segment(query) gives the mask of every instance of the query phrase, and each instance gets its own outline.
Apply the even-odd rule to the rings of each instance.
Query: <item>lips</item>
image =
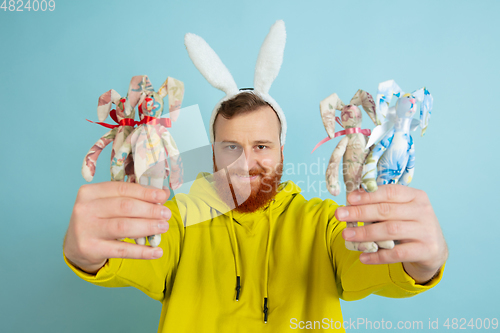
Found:
[[[242,178],[247,178],[254,179],[260,175],[236,175],[237,177]]]
[[[234,176],[238,179],[245,180],[254,180],[258,178],[259,176],[259,174],[255,175],[241,175],[235,174],[237,175],[232,175]]]

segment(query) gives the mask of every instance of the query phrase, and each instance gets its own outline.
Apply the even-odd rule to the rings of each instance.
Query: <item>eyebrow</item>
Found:
[[[275,143],[269,140],[257,140],[252,143],[254,144],[272,144]],[[220,142],[222,143],[239,144],[238,142],[234,141],[233,141],[224,140]]]

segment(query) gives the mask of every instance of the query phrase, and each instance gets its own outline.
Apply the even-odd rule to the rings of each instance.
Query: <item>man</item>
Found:
[[[185,196],[166,202],[168,193],[134,184],[117,182],[84,185],[79,191],[64,244],[64,252],[68,264],[78,276],[97,285],[113,287],[134,286],[164,304],[158,332],[287,332],[300,322],[329,320],[342,323],[339,299],[356,300],[373,293],[391,297],[409,297],[433,287],[441,278],[443,266],[447,256],[447,248],[437,219],[427,197],[423,191],[399,185],[383,185],[375,193],[353,192],[348,199],[351,206],[341,208],[330,199],[305,200],[297,186],[291,181],[280,183],[284,147],[280,143],[280,122],[272,108],[255,94],[245,92],[222,104],[221,109],[232,111],[232,115],[219,114],[214,123],[214,171],[227,170],[231,180],[231,191],[224,192],[224,178],[205,174],[197,179],[190,193],[193,197]],[[356,241],[402,240],[394,249],[362,254],[345,249],[344,239]],[[163,232],[161,246],[157,249],[115,240],[124,237],[140,237]],[[251,190],[248,199],[232,210],[228,209],[249,183]],[[345,223],[338,221],[384,221],[370,226],[345,229]],[[241,151],[246,160],[241,165],[226,156],[225,149]],[[215,217],[202,222],[204,206],[219,210]],[[233,106],[255,104],[253,108],[242,112]]]
[[[97,285],[112,287],[134,286],[163,304],[158,332],[284,332],[300,327],[300,322],[317,322],[323,324],[318,329],[344,329],[339,299],[356,300],[374,294],[391,297],[409,297],[433,287],[440,281],[448,252],[440,226],[425,192],[400,185],[380,186],[375,193],[353,192],[348,198],[350,206],[341,208],[333,200],[314,198],[308,201],[300,194],[300,188],[291,181],[281,182],[286,126],[284,112],[267,93],[281,66],[285,37],[284,22],[277,21],[264,41],[257,63],[253,90],[238,89],[230,73],[206,42],[194,34],[186,34],[186,45],[192,61],[212,85],[227,93],[214,109],[210,121],[210,135],[213,146],[214,174],[201,173],[193,184],[188,195],[178,194],[168,202],[168,191],[157,190],[130,183],[110,182],[82,186],[78,193],[63,247],[65,261],[79,277]],[[345,240],[358,241],[400,240],[394,249],[362,254],[345,249]],[[131,240],[116,241],[123,237],[136,238],[162,233],[160,247],[154,248],[133,244]],[[340,221],[382,222],[356,228],[345,228],[345,223]]]

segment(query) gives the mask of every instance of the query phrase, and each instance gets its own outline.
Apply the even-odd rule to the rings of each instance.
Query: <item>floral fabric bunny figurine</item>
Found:
[[[171,127],[171,122],[177,119],[184,94],[184,86],[182,82],[170,77],[164,83],[156,93],[153,88],[148,77],[144,75],[140,87],[136,92],[140,94],[138,108],[141,118],[137,128],[131,133],[113,159],[111,171],[115,179],[121,179],[124,173],[125,162],[132,153],[134,164],[134,171],[137,182],[143,185],[150,185],[162,189],[164,179],[170,176],[170,185],[172,189],[178,189],[182,184],[182,164],[177,146],[167,127]],[[169,104],[170,118],[161,118],[164,108],[163,98],[169,95]],[[160,235],[148,236],[148,241],[153,246],[158,246],[161,240]],[[145,238],[135,239],[138,244],[145,244]],[[170,157],[170,167],[166,157]]]
[[[377,115],[383,118],[383,123],[375,128],[369,140],[367,147],[380,140],[378,144],[373,148],[367,157],[363,168],[362,185],[367,192],[373,192],[378,189],[378,185],[389,184],[396,184],[409,185],[414,174],[415,154],[414,144],[409,130],[415,131],[419,125],[422,129],[421,134],[423,136],[427,128],[434,99],[427,89],[423,88],[415,91],[410,94],[405,94],[393,79],[379,84],[377,98],[376,96]],[[412,118],[419,107],[417,102],[420,102],[420,121]],[[394,107],[388,107],[393,96],[399,97]]]
[[[369,150],[365,148],[368,136],[370,135],[370,130],[366,129],[361,129],[362,118],[362,114],[358,106],[361,105],[374,123],[377,124],[375,104],[371,95],[363,90],[358,90],[347,106],[340,99],[336,93],[329,96],[320,103],[321,116],[326,130],[329,136],[316,145],[313,151],[325,142],[338,136],[346,135],[338,144],[331,156],[328,167],[326,171],[326,177],[327,189],[332,195],[336,196],[340,193],[339,174],[339,167],[343,158],[342,167],[343,171],[344,183],[346,187],[346,195],[360,188],[361,182],[361,175],[364,162]],[[372,242],[355,243],[346,241],[346,247],[351,250],[362,251],[371,251],[377,248],[376,244]],[[345,128],[343,131],[335,132],[335,121]],[[341,118],[335,116],[335,110],[341,110]],[[355,227],[358,223],[348,222],[348,227]]]
[[[96,123],[111,129],[96,142],[88,152],[84,158],[82,166],[82,175],[87,182],[91,182],[95,174],[95,170],[98,157],[102,151],[109,143],[113,142],[111,156],[111,162],[116,153],[121,147],[124,141],[133,130],[136,123],[134,119],[135,115],[135,108],[138,98],[131,104],[129,100],[130,95],[134,101],[135,92],[142,81],[142,76],[134,76],[130,82],[127,98],[122,98],[116,91],[112,89],[103,94],[99,98],[97,111],[100,122]],[[135,182],[135,178],[132,156],[123,161],[123,174],[119,177],[121,181],[127,175],[127,182]],[[109,116],[118,124],[116,125],[111,125],[102,122]],[[111,111],[111,104],[115,104],[116,108]],[[111,180],[117,180],[112,173]]]
[[[433,98],[427,89],[423,88],[406,95],[392,79],[379,85],[376,102],[378,114],[384,117],[382,124],[375,128],[366,147],[368,147],[380,140],[367,157],[363,171],[363,187],[369,192],[377,191],[378,185],[387,184],[397,184],[408,185],[411,181],[414,173],[415,153],[413,141],[409,131],[415,131],[419,125],[422,129],[421,134],[423,136],[427,128],[432,108]],[[417,102],[420,102],[420,120],[412,119],[418,107]],[[399,97],[395,105],[389,108],[389,104],[393,96]]]

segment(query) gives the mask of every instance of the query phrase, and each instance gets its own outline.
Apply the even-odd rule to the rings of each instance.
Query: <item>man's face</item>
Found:
[[[215,133],[215,142],[213,147],[214,173],[217,188],[220,196],[230,207],[236,207],[235,210],[242,212],[252,212],[262,207],[270,201],[275,195],[280,182],[283,165],[283,156],[280,144],[280,122],[274,110],[268,105],[251,112],[236,116],[229,120],[219,115],[214,123]],[[226,168],[228,175],[222,170]]]

